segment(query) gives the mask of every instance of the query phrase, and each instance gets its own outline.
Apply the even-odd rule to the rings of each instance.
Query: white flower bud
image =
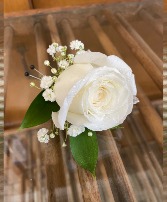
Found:
[[[50,87],[53,83],[54,82],[52,77],[50,76],[43,76],[41,80],[40,87],[44,89],[46,89]]]
[[[66,147],[68,145],[64,142],[63,141],[62,147]]]
[[[74,57],[74,54],[68,54],[68,58],[71,59],[75,58]]]
[[[48,46],[50,47],[47,49],[47,53],[53,57],[54,57],[54,55],[56,52],[55,44],[54,46],[53,44]]]
[[[50,135],[50,138],[54,138],[55,136],[54,132],[53,134],[52,132]]]
[[[53,102],[57,99],[56,98],[55,94],[52,89],[47,89],[43,92],[42,96],[44,97],[45,101],[49,101]]]
[[[58,66],[63,69],[66,69],[69,65],[69,63],[64,59],[65,60],[61,60],[59,63],[58,61]]]
[[[44,63],[44,65],[49,66],[50,66],[50,62],[47,60],[45,60]]]
[[[81,41],[77,40],[75,40],[70,43],[70,48],[73,50],[83,50],[84,49],[84,45]]]
[[[57,73],[57,70],[54,68],[52,68],[51,71],[54,75],[55,74]]]
[[[35,87],[35,83],[33,82],[31,82],[30,85],[30,87]]]
[[[64,56],[67,54],[65,52],[61,52],[61,55]]]
[[[48,143],[49,141],[49,135],[46,133],[48,133],[48,129],[44,128],[40,129],[37,133],[37,137],[39,141],[39,142],[44,143]]]
[[[54,43],[56,42],[52,43],[53,46],[58,47],[58,43]]]
[[[57,77],[55,76],[53,76],[54,83],[55,82],[57,81]]]
[[[56,51],[61,53],[66,51],[67,49],[67,47],[65,46],[57,46],[56,49]]]
[[[93,133],[89,131],[88,134],[88,136],[91,136],[89,137],[93,136]]]

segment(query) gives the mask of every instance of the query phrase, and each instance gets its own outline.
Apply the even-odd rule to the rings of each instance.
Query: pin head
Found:
[[[35,69],[35,66],[34,65],[30,65],[30,69]]]
[[[25,76],[29,76],[29,72],[25,72],[24,76],[25,74]]]

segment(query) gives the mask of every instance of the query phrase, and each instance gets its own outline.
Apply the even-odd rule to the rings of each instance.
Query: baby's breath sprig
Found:
[[[56,72],[51,66],[49,61],[47,60],[44,61],[44,64],[51,67],[51,72],[57,76],[59,76],[61,72],[65,70],[68,67],[73,64],[75,55],[73,54],[67,54],[67,46],[62,46],[57,43],[52,43],[47,50],[48,54],[52,56],[53,60],[54,61],[56,62],[59,69],[61,69],[61,71],[60,72]],[[70,49],[76,51],[76,54],[78,54],[83,51],[84,51],[84,45],[81,41],[77,40],[75,40],[70,43]]]
[[[70,45],[71,50],[76,50],[77,51],[84,50],[84,45],[81,41],[77,40],[75,40],[71,42]]]
[[[45,66],[50,66],[51,68],[50,63],[48,60],[45,60],[44,63]]]
[[[43,97],[45,101],[55,102],[56,100],[56,96],[54,92],[54,87],[58,78],[63,71],[70,66],[74,64],[74,60],[75,54],[67,54],[67,46],[62,46],[57,43],[53,43],[47,48],[47,53],[52,56],[53,62],[55,61],[57,64],[58,69],[51,65],[50,61],[45,59],[44,64],[44,65],[51,68],[51,72],[54,76],[47,76],[41,73],[34,65],[30,65],[30,69],[37,72],[39,76],[37,77],[33,75],[32,76],[29,72],[25,72],[25,76],[31,77],[36,80],[40,81],[40,87],[36,86],[35,82],[30,82],[30,86],[35,88],[44,90],[42,94]],[[49,131],[48,129],[44,128],[40,129],[37,134],[39,142],[48,143],[50,139],[54,138],[57,135],[59,135],[59,129],[55,127],[53,122],[53,129]],[[70,43],[70,49],[76,51],[76,55],[84,51],[84,45],[81,41],[77,40],[75,40]],[[71,127],[69,123],[67,121],[65,124],[65,129],[66,135],[62,145],[62,147],[66,147],[67,146],[66,142],[68,137],[70,127]]]
[[[51,71],[51,73],[56,75],[57,73],[57,72],[56,68],[52,68]]]
[[[38,89],[42,89],[40,87],[36,86],[37,85],[33,82],[30,82],[30,87],[34,87]]]
[[[59,135],[59,129],[57,127],[55,130],[55,134],[58,135]]]
[[[67,142],[68,135],[69,123],[66,121],[64,126],[65,130],[65,138],[63,142],[62,147],[66,147],[67,146],[66,142]]]
[[[55,135],[59,135],[59,129],[55,127],[54,123],[52,121],[52,131]]]
[[[74,61],[74,54],[68,54],[67,57],[67,61],[68,61],[70,65],[72,65]]]

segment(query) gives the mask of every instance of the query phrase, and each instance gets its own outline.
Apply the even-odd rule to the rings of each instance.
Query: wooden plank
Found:
[[[149,100],[144,93],[140,87],[138,87],[138,95],[137,95],[140,101],[138,105],[138,107],[142,116],[153,135],[158,144],[162,147],[163,141],[163,135],[162,137],[163,131],[163,127],[162,120],[159,115],[158,113],[151,104]]]
[[[60,200],[63,195],[63,200],[66,201],[67,199],[65,188],[66,186],[65,176],[65,171],[63,163],[62,156],[60,141],[60,137],[58,136],[57,136],[56,137],[50,140],[48,144],[45,145],[45,157],[46,171],[47,179],[48,197],[48,202],[53,202],[60,201]],[[64,192],[63,190],[64,188]]]
[[[64,151],[64,155],[65,161],[67,168],[67,172],[65,172],[66,175],[68,171],[70,181],[69,186],[69,188],[71,188],[73,196],[74,201],[78,201],[83,202],[84,200],[83,196],[82,189],[79,178],[78,169],[77,165],[72,156],[72,154],[70,148],[70,144],[68,140],[67,142],[67,146],[66,148],[62,147],[62,151]],[[61,143],[62,143],[61,145],[63,144],[63,140]],[[73,200],[71,200],[69,199],[69,202]]]
[[[96,35],[97,35],[98,39],[102,45],[105,50],[106,54],[110,55],[112,53],[116,54],[114,55],[119,55],[119,52],[118,51],[107,35],[105,34],[102,28],[94,16],[90,16],[88,19],[88,22],[91,27]]]
[[[98,187],[95,177],[92,176],[92,174],[89,174],[91,173],[87,171],[82,168],[78,167],[78,171],[80,182],[82,189],[84,200],[84,201],[97,202],[101,202],[100,195],[98,189]]]
[[[70,23],[67,19],[63,19],[61,23],[63,30],[63,32],[64,34],[68,45],[71,41],[75,40],[75,37],[72,29]]]
[[[32,137],[32,133],[31,132],[27,132],[29,133],[26,133],[27,143],[27,164],[28,170],[27,168],[27,173],[29,180],[29,202],[34,202],[34,186],[35,182],[33,172],[33,159],[34,161],[33,157],[34,155],[33,150],[33,146],[32,141],[33,141]],[[23,184],[24,182],[24,175],[23,177]]]
[[[145,53],[144,51],[130,34],[121,24],[116,17],[108,11],[106,9],[104,13],[106,17],[111,24],[111,25],[115,25],[114,26],[117,31],[121,36],[122,37],[138,60],[142,65],[145,69],[146,71],[154,81],[161,91],[162,89],[162,75],[158,68],[156,66],[152,61]]]
[[[99,134],[98,136],[99,146],[101,151],[107,151],[108,156],[112,167],[112,171],[114,174],[115,181],[115,185],[113,186],[118,186],[118,188],[121,194],[121,199],[125,202],[132,202],[137,201],[132,186],[130,182],[123,163],[121,158],[119,152],[112,134],[108,129],[107,131],[103,131],[98,133]]]
[[[163,174],[162,167],[159,162],[152,149],[149,143],[151,141],[148,141],[146,137],[148,132],[149,132],[145,127],[145,122],[144,124],[140,117],[136,116],[132,116],[133,123],[137,129],[139,134],[138,135],[136,138],[140,141],[141,144],[145,144],[144,145],[147,150],[147,152],[150,156],[152,162],[157,172],[160,179],[162,180]],[[162,159],[162,156],[160,156],[158,157]]]
[[[14,19],[20,17],[38,16],[48,14],[46,15],[62,12],[62,7],[60,6],[58,7],[51,8],[39,9],[41,8],[37,9],[25,10],[26,11],[14,12],[6,13],[5,12],[4,17],[7,21],[7,19]],[[96,8],[101,7],[105,5],[101,3],[97,3],[99,4],[88,5],[90,6],[87,5],[77,6],[78,5],[74,6],[67,6],[63,8],[64,13],[65,12],[69,12],[74,10],[79,11],[83,10],[84,9],[88,10],[89,9],[98,9]],[[108,6],[111,4],[109,3],[104,4],[107,6]]]
[[[74,201],[74,197],[72,188],[72,184],[70,183],[72,183],[69,167],[69,162],[70,160],[66,150],[67,150],[67,147],[65,147],[65,148],[61,146],[62,157],[64,169],[64,173],[66,181],[66,185],[67,197],[66,201],[71,202],[69,201]],[[64,140],[64,133],[63,131],[59,131],[59,134],[61,138],[60,141],[61,139],[61,145],[63,144]]]
[[[143,9],[142,9],[139,11],[139,15],[146,23],[147,21],[147,25],[148,23],[158,34],[163,35],[163,23],[155,23],[155,19],[146,11]]]
[[[56,24],[56,19],[52,16],[54,15],[49,14],[47,17],[47,22],[51,37],[52,43],[55,42],[59,44],[61,44],[61,43],[58,31]]]
[[[133,145],[131,141],[131,136],[130,138],[129,134],[133,135],[133,134],[129,127],[125,127],[127,128],[123,128],[123,132],[125,136],[127,141],[128,141],[131,152],[132,152],[133,160],[138,171],[138,173],[139,171],[142,179],[141,182],[142,183],[144,188],[146,189],[150,199],[150,201],[155,202],[157,202],[157,199],[153,190],[151,184],[149,180],[142,164],[139,158],[137,150]]]
[[[30,129],[29,134],[30,132],[32,140],[32,147],[31,147],[33,155],[32,158],[33,156],[34,162],[33,160],[32,173],[33,178],[32,181],[33,181],[32,183],[34,184],[33,191],[34,202],[42,200],[41,201],[41,202],[48,201],[48,197],[44,200],[45,197],[48,196],[48,192],[46,184],[46,176],[43,171],[44,157],[44,145],[40,145],[42,144],[37,140],[37,135],[36,137],[37,132],[37,128],[35,129]],[[28,201],[30,200],[29,195],[26,198],[26,202],[30,202]],[[44,182],[45,179],[45,184]],[[44,177],[44,181],[43,179]],[[26,192],[25,194],[27,194]]]
[[[118,13],[117,15],[116,15],[122,24],[123,24],[126,29],[131,35],[138,43],[140,46],[150,58],[156,65],[156,67],[158,67],[162,74],[162,69],[163,63],[162,61],[157,55],[151,48],[144,40],[130,24],[122,15]]]
[[[34,30],[36,41],[36,45],[37,57],[38,65],[37,69],[42,73],[45,75],[47,75],[47,73],[51,73],[50,72],[48,68],[44,66],[44,60],[47,60],[48,59],[48,55],[46,51],[47,49],[46,43],[44,38],[42,26],[39,22],[34,25]],[[41,76],[40,74],[39,76]]]
[[[36,188],[37,200],[42,202],[43,201],[42,198],[42,193],[43,195],[42,188],[42,166],[41,155],[40,151],[41,152],[39,140],[38,142],[37,138],[35,138],[35,145],[34,145],[36,149],[36,167],[35,171],[36,183]]]
[[[167,0],[162,1],[164,2],[164,12],[167,13]]]
[[[28,0],[29,6],[30,9],[34,9],[33,0]]]
[[[47,8],[60,6],[61,7],[69,6],[82,5],[87,5],[101,3],[118,3],[123,1],[121,0],[73,0],[69,1],[65,0],[59,0],[55,1],[49,0],[48,1],[42,0],[34,0],[33,3],[34,3],[34,7],[37,8]],[[127,4],[129,2],[135,2],[138,0],[126,0]]]
[[[30,5],[29,1],[27,0],[20,0],[22,1],[18,0],[13,1],[9,0],[5,0],[4,5],[4,11],[7,12],[20,11],[27,10],[31,8]]]
[[[115,202],[113,194],[110,186],[109,179],[107,175],[103,160],[102,158],[100,159],[99,160],[97,164],[96,173],[97,178],[98,176],[97,182],[99,189],[100,195],[102,199],[102,201],[109,202]]]
[[[142,161],[141,158],[145,161],[142,162],[144,162],[150,171],[152,177],[152,181],[153,181],[155,186],[157,187],[158,191],[158,195],[159,199],[160,199],[163,193],[162,180],[163,179],[159,177],[157,172],[155,168],[153,163],[152,162],[147,148],[143,142],[141,142],[141,140],[139,136],[139,133],[136,132],[138,132],[137,129],[134,124],[133,120],[129,117],[128,117],[124,124],[126,130],[126,128],[128,128],[130,129],[137,140],[138,144],[138,149],[140,153],[138,154],[143,154],[141,155],[143,156],[139,155],[140,157],[140,161]],[[133,145],[132,143],[131,141],[131,145]]]

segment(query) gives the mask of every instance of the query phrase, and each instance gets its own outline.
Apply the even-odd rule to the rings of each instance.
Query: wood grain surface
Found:
[[[74,0],[69,1],[65,0],[56,0],[58,1],[52,0],[47,0],[49,1],[41,0],[23,0],[19,1],[19,0],[12,1],[8,0],[5,0],[4,3],[4,10],[7,14],[8,13],[16,11],[19,12],[25,10],[43,8],[43,9],[48,8],[63,7],[70,6],[83,5],[87,5],[101,3],[113,3],[124,2],[121,0],[78,0],[80,1]],[[132,0],[126,0],[126,2],[132,2]],[[134,2],[139,0],[133,0]]]

